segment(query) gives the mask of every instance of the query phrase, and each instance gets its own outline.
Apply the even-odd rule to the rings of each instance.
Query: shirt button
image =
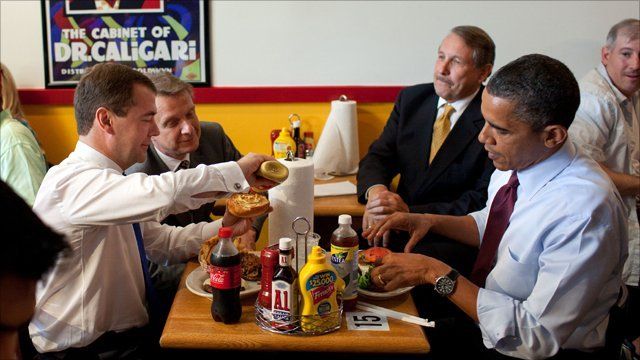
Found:
[[[234,186],[235,190],[240,190],[242,187],[243,186],[239,183],[235,183]]]

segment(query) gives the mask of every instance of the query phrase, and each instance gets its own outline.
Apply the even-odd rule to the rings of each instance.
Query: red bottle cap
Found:
[[[229,238],[232,236],[233,230],[231,227],[222,227],[219,229],[218,236],[220,238]]]

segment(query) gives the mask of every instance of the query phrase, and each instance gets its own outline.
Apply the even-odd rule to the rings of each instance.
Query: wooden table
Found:
[[[364,205],[357,202],[357,195],[342,195],[340,196],[318,197],[314,198],[314,214],[316,217],[320,216],[324,217],[329,216],[337,216],[341,214],[348,214],[354,217],[362,217],[364,213]],[[336,177],[330,180],[315,180],[315,184],[323,184],[346,181],[356,184],[356,175],[350,175],[348,176],[344,176]]]
[[[230,325],[214,322],[210,314],[211,301],[190,292],[185,286],[185,280],[188,274],[199,265],[191,261],[187,265],[160,340],[161,347],[169,349],[185,349],[232,350],[257,352],[262,351],[329,353],[356,353],[423,354],[429,351],[429,344],[420,326],[388,318],[390,331],[348,331],[344,317],[341,329],[334,332],[319,336],[298,336],[275,334],[261,329],[255,324],[254,308],[255,296],[243,300],[243,313],[239,323]],[[417,314],[412,298],[408,293],[396,298],[382,301],[367,301],[395,310],[412,314]]]

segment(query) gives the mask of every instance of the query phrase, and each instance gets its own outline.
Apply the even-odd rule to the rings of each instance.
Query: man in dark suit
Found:
[[[452,29],[439,46],[434,73],[434,83],[411,86],[401,92],[382,134],[371,146],[366,156],[361,161],[357,178],[359,202],[367,203],[362,226],[366,229],[377,221],[397,212],[410,212],[455,215],[463,215],[482,208],[486,201],[486,190],[494,168],[477,136],[484,125],[484,120],[480,111],[482,84],[491,73],[495,56],[495,46],[492,40],[482,29],[472,26],[459,26]],[[459,244],[442,237],[431,236],[419,243],[414,250],[452,263],[463,273],[469,273],[478,249]],[[389,190],[392,179],[399,174],[400,178],[396,194]],[[403,245],[397,241],[388,245],[401,251]]]
[[[207,165],[237,160],[242,157],[219,123],[200,123],[195,111],[192,86],[168,73],[149,75],[157,90],[156,102],[157,112],[154,118],[158,126],[160,134],[152,138],[152,143],[148,148],[145,162],[136,164],[126,170],[127,174],[138,172],[155,175],[170,171],[178,171],[184,168],[194,168],[201,164]],[[151,263],[149,269],[154,284],[161,293],[167,293],[170,298],[175,291],[184,268],[184,264],[165,266]],[[198,209],[168,216],[162,222],[174,226],[185,226],[192,223],[210,221],[214,203],[204,205]],[[253,250],[266,216],[262,216],[254,221],[252,228],[239,238],[238,247]]]

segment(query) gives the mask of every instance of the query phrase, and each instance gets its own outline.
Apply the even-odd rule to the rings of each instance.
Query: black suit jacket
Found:
[[[369,187],[376,184],[389,185],[394,176],[401,175],[397,191],[410,208],[411,212],[457,215],[464,215],[485,207],[488,183],[494,167],[477,137],[484,124],[480,108],[482,87],[455,124],[432,163],[428,164],[433,127],[436,118],[438,97],[432,84],[420,84],[403,89],[397,98],[394,108],[380,137],[372,143],[366,156],[361,160],[357,177],[358,199],[361,203],[366,203],[365,194]]]
[[[237,150],[229,137],[225,134],[223,129],[219,123],[201,122],[201,133],[199,146],[195,151],[190,154],[190,168],[194,168],[201,164],[207,165],[231,161],[236,161],[242,157],[241,153]],[[211,221],[210,214],[213,209],[213,203],[203,205],[198,209],[189,211],[182,213],[169,216],[162,222],[174,226],[185,226],[189,224],[205,221],[207,222]],[[166,172],[171,171],[161,159],[152,143],[147,152],[147,158],[145,162],[136,164],[126,170],[126,174],[141,172],[151,175],[157,175]],[[256,218],[253,225],[259,235],[265,217]]]

